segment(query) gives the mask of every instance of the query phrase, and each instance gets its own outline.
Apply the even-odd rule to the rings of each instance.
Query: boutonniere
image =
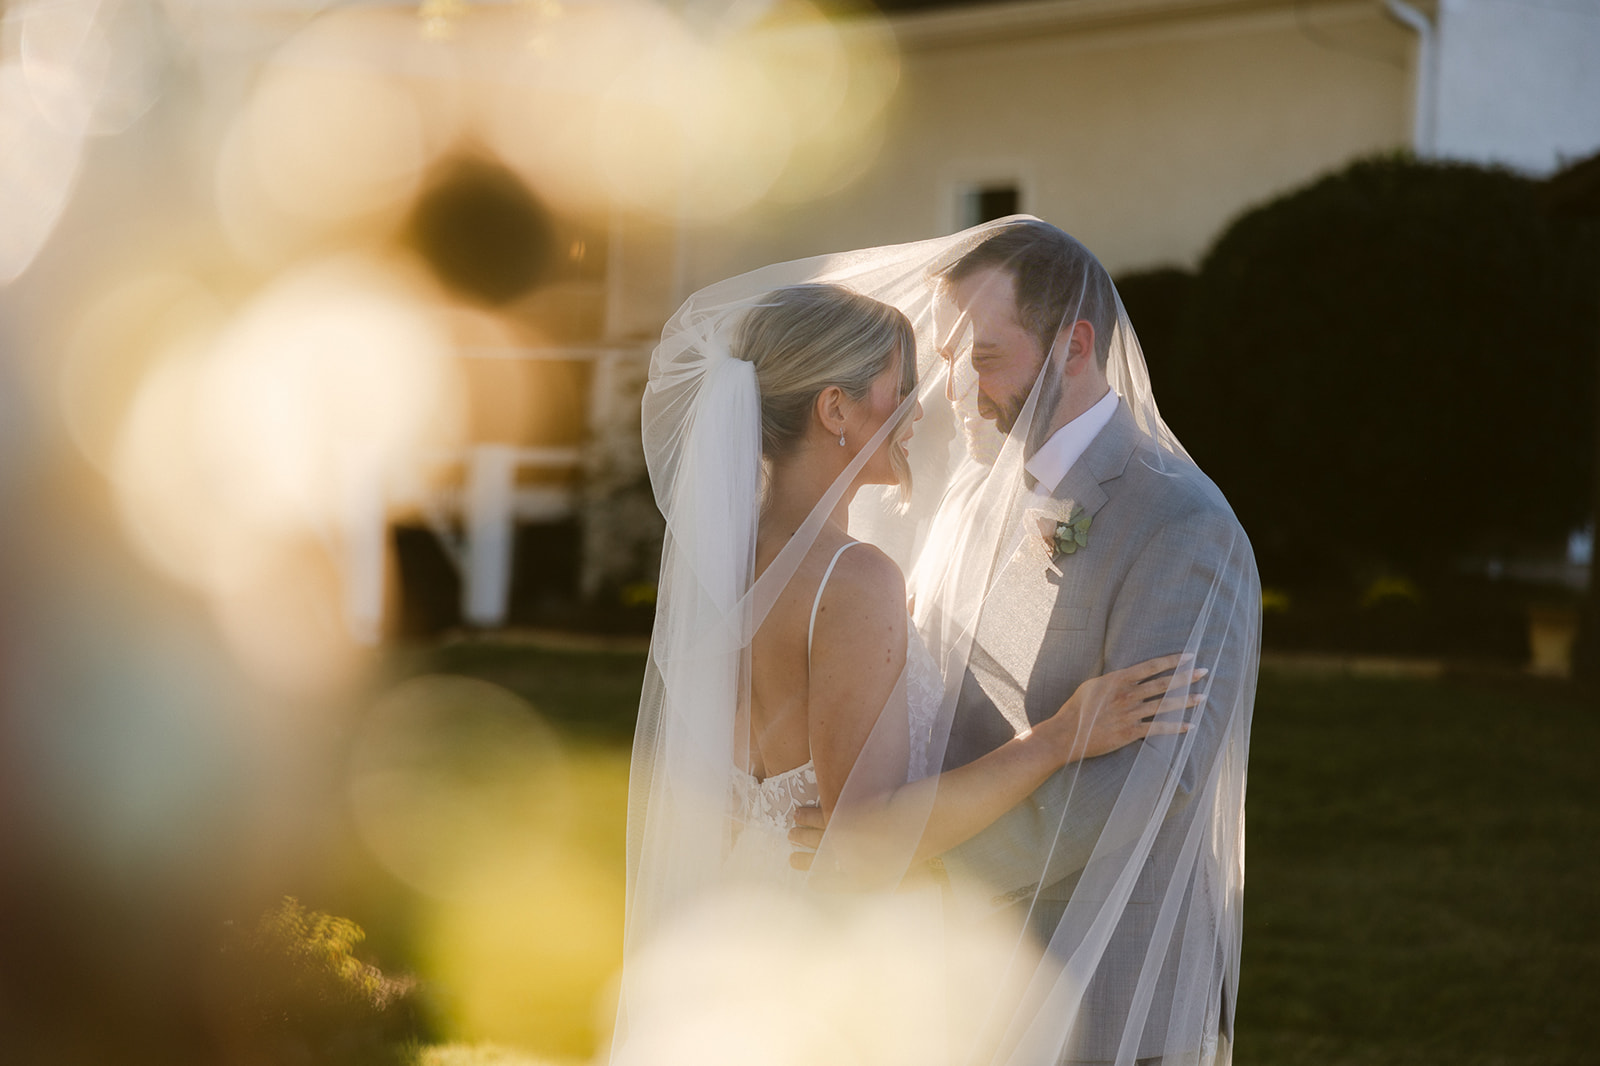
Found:
[[[1088,537],[1092,519],[1082,506],[1073,504],[1065,519],[1049,516],[1041,517],[1040,523],[1049,570],[1058,575],[1062,573],[1056,563],[1062,556],[1071,555],[1088,546]]]

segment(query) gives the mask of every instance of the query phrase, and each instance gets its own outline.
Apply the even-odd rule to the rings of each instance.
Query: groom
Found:
[[[1086,954],[1093,966],[1063,1062],[1108,1064],[1130,1049],[1136,1061],[1170,1065],[1226,1057],[1232,1029],[1227,1009],[1237,964],[1224,929],[1203,946],[1171,942],[1175,912],[1180,931],[1196,890],[1194,828],[1242,820],[1242,766],[1257,665],[1259,590],[1249,543],[1216,487],[1190,462],[1162,449],[1108,383],[1107,368],[1119,317],[1113,285],[1098,261],[1072,237],[1040,221],[1023,221],[1000,229],[939,274],[939,283],[970,331],[971,345],[948,351],[952,402],[963,389],[974,389],[977,413],[1004,434],[1015,429],[1039,380],[1025,441],[1024,485],[985,487],[983,497],[1019,497],[1009,520],[1027,541],[1029,523],[1091,519],[1083,546],[1053,559],[1003,549],[982,607],[944,758],[946,770],[969,763],[1052,713],[1087,679],[1162,655],[1189,651],[1210,674],[1170,798],[1149,809],[1157,827],[1130,891],[1114,879],[1137,845],[1125,836],[1157,759],[1138,760],[1146,741],[1062,769],[1023,803],[942,859],[953,885],[983,884],[987,907],[1012,907],[1054,954],[1086,956],[1062,919],[1077,892],[1075,917],[1107,904],[1117,919],[1103,950]],[[1204,1020],[1200,1047],[1169,1047],[1168,1022],[1199,1009]],[[1208,988],[1178,988],[1178,969],[1203,975]],[[962,509],[972,523],[993,512],[969,499]],[[1227,758],[1240,787],[1218,789],[1231,775],[1212,772]],[[951,498],[939,517],[943,524],[963,501]]]
[[[1184,811],[1194,800],[1242,808],[1242,794],[1217,796],[1212,771],[1222,755],[1242,760],[1256,673],[1259,591],[1249,543],[1221,495],[1193,464],[1164,452],[1106,380],[1119,315],[1111,280],[1087,249],[1055,227],[1031,220],[1001,229],[945,270],[941,282],[971,329],[970,365],[980,414],[1004,434],[1013,431],[1041,370],[1045,372],[1028,429],[1024,470],[1040,511],[1059,520],[1091,518],[1086,544],[1042,574],[1026,553],[1002,563],[985,600],[945,756],[946,769],[968,763],[1012,737],[1020,720],[1035,724],[1054,712],[1083,680],[1158,656],[1189,650],[1209,672],[1206,703],[1193,718],[1192,745],[1150,850],[1088,986],[1067,1062],[1109,1062],[1117,1059],[1124,1024],[1161,955],[1135,1056],[1161,1062],[1174,1001],[1181,946],[1157,942],[1163,901],[1189,909],[1189,870],[1182,858]],[[1119,802],[1127,804],[1143,742],[1059,771],[1027,801],[943,859],[953,881],[976,879],[994,888],[996,904],[1011,899],[1043,942],[1048,943],[1076,890],[1101,897],[1106,887],[1086,871],[1093,857],[1115,868],[1118,841],[1103,839]],[[1221,981],[1230,968],[1218,963],[1216,988],[1203,990],[1210,1004],[1226,1003]],[[1231,1039],[1231,1018],[1218,1009],[1218,1038]],[[1216,816],[1242,820],[1242,809],[1222,810]],[[961,378],[952,351],[951,382]]]

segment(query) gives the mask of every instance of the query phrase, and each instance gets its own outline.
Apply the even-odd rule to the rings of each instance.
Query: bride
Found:
[[[1034,462],[1083,372],[1085,336],[1105,395],[1096,407],[1133,441],[1123,458],[1157,480],[1214,494],[1157,414],[1136,339],[1100,266],[1050,282],[1044,298],[1019,283],[1002,316],[1015,336],[1033,335],[1035,365],[1017,382],[1015,402],[998,417],[991,388],[973,386],[1008,365],[985,297],[963,289],[962,272],[996,239],[1036,220],[1006,220],[937,240],[777,265],[719,283],[692,296],[664,329],[644,401],[644,443],[658,505],[667,519],[656,619],[635,740],[628,836],[628,902],[614,1063],[662,1061],[642,1035],[640,1019],[663,1017],[640,973],[677,973],[685,930],[740,885],[809,900],[901,899],[913,883],[942,901],[952,924],[1018,913],[1008,980],[988,993],[981,1041],[946,1051],[944,1061],[1030,1063],[1149,1060],[1150,1031],[1168,1049],[1152,1061],[1227,1061],[1216,1045],[1219,1006],[1230,1017],[1243,826],[1239,822],[1250,692],[1230,693],[1219,708],[1194,689],[1216,648],[1232,644],[1254,654],[1255,632],[1233,600],[1254,566],[1228,563],[1226,575],[1192,565],[1166,566],[1174,584],[1211,584],[1201,608],[1176,587],[1172,619],[1150,617],[1151,603],[1091,624],[1091,610],[1067,604],[1085,582],[1116,587],[1130,578],[1108,560],[1139,557],[1145,544],[1088,547],[1091,519],[1078,499],[1055,499],[1040,482]],[[1162,632],[1162,654],[1115,657],[1091,625]],[[796,861],[787,837],[800,814],[819,807],[826,826],[809,861]],[[1074,644],[1073,660],[1100,663],[1064,690],[1045,667],[1053,648]],[[1016,854],[1025,873],[946,862],[973,839],[979,854]],[[976,699],[1006,731],[971,754],[970,720]],[[1103,991],[1113,969],[1132,992],[1109,1006]],[[666,942],[680,947],[673,964],[640,963]],[[757,967],[782,986],[787,960],[773,957]],[[1110,1055],[1080,1055],[1088,1029]],[[1128,929],[1139,930],[1142,958],[1126,958]]]

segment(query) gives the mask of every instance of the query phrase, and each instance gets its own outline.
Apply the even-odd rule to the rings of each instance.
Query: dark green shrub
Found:
[[[1151,374],[1159,382],[1161,373],[1171,366],[1179,346],[1178,334],[1195,275],[1178,267],[1164,267],[1127,274],[1115,279],[1117,290],[1132,323]],[[1160,404],[1165,399],[1158,388],[1157,399]]]
[[[1247,213],[1222,234],[1190,288],[1173,361],[1151,372],[1164,415],[1193,455],[1222,487],[1252,537],[1267,584],[1333,583],[1357,590],[1375,573],[1401,572],[1429,584],[1448,577],[1466,554],[1501,554],[1560,543],[1589,511],[1600,278],[1593,235],[1550,222],[1540,210],[1533,181],[1502,171],[1392,157],[1365,161]]]

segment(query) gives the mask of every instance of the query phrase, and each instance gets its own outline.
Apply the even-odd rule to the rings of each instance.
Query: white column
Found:
[[[469,453],[465,502],[466,545],[462,611],[468,624],[480,627],[498,627],[506,618],[510,587],[514,525],[512,509],[518,451],[508,444],[475,445]]]

